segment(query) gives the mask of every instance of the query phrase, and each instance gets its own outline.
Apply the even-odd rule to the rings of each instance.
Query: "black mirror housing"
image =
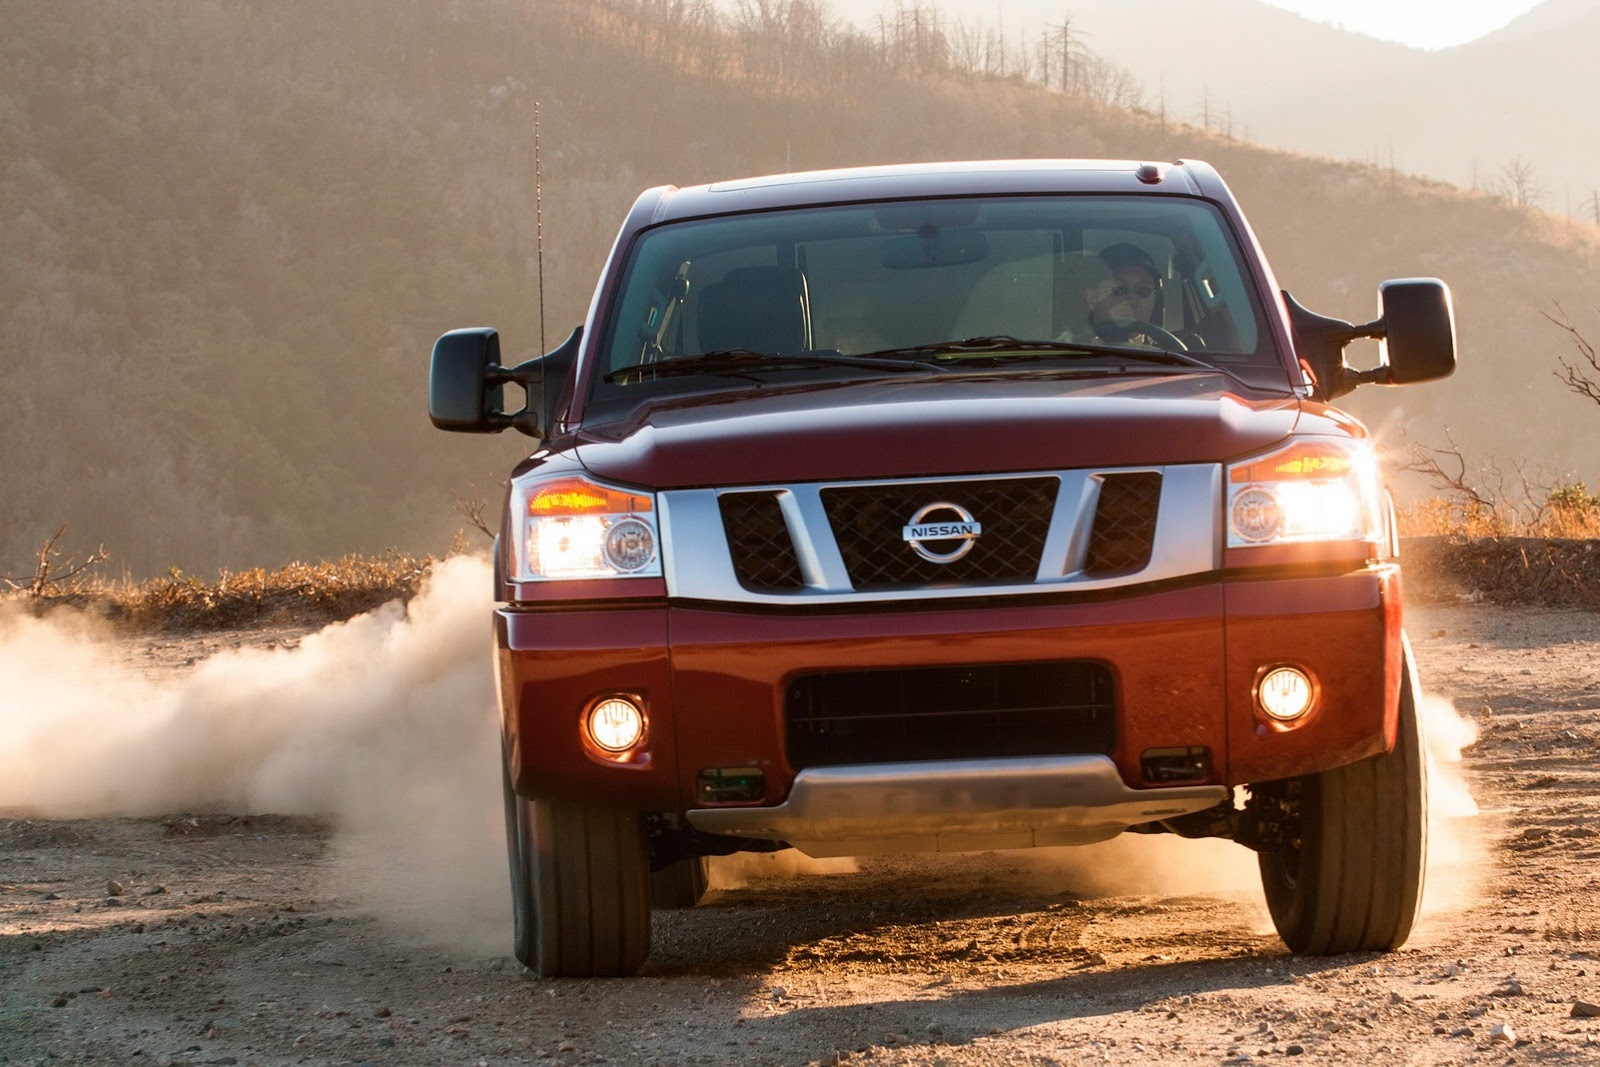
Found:
[[[555,427],[566,385],[580,350],[584,328],[579,325],[557,349],[513,369],[513,380],[522,384],[527,392],[526,410],[536,415],[539,436],[548,438]]]
[[[1363,384],[1397,385],[1428,381],[1449,376],[1456,367],[1455,335],[1452,300],[1448,286],[1436,278],[1414,278],[1389,280],[1379,285],[1380,319],[1359,325],[1310,312],[1285,291],[1282,295],[1289,314],[1297,355],[1311,370],[1314,398],[1328,402]],[[1380,365],[1365,372],[1347,365],[1342,351],[1352,340],[1365,337],[1380,341]]]
[[[1451,293],[1445,282],[1430,278],[1388,280],[1379,286],[1382,330],[1381,351],[1389,372],[1389,384],[1408,384],[1439,379],[1450,375],[1456,368],[1455,331]]]
[[[442,430],[467,433],[496,433],[511,425],[503,411],[503,386],[496,376],[500,370],[500,344],[497,331],[490,326],[449,331],[437,339],[432,351],[429,382],[429,416],[434,426]]]

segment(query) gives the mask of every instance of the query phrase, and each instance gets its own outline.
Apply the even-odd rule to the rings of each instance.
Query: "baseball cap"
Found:
[[[1161,278],[1161,273],[1157,268],[1152,256],[1142,248],[1129,242],[1120,242],[1109,246],[1099,252],[1100,259],[1109,267],[1115,269],[1126,266],[1136,266],[1145,270],[1154,278]]]

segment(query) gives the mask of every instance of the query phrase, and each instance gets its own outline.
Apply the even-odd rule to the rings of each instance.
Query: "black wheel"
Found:
[[[540,798],[526,799],[513,792],[508,769],[502,760],[516,958],[542,977],[631,976],[642,964],[649,950],[650,875],[642,820],[632,811]]]
[[[706,857],[693,857],[677,861],[662,869],[653,872],[651,876],[652,900],[655,907],[665,909],[691,908],[698,904],[708,890],[708,861]]]
[[[1393,752],[1349,766],[1281,783],[1281,799],[1290,813],[1288,844],[1280,851],[1260,854],[1259,862],[1266,899],[1280,938],[1296,953],[1319,955],[1396,949],[1409,937],[1421,901],[1427,841],[1427,776],[1424,747],[1417,712],[1418,694],[1409,644],[1404,646],[1398,734]]]

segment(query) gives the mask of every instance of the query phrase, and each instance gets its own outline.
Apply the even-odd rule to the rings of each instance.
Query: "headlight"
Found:
[[[1273,544],[1380,539],[1382,528],[1379,484],[1375,457],[1370,449],[1362,443],[1308,438],[1278,451],[1230,466],[1228,484],[1228,548]]]
[[[517,553],[515,581],[535,581],[658,576],[662,575],[653,496],[649,493],[604,486],[581,477],[563,477],[515,484],[512,495]]]

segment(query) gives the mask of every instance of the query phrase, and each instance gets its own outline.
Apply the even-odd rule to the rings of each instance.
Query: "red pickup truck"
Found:
[[[433,347],[429,414],[439,429],[481,433],[516,428],[538,444],[512,474],[496,554],[498,664],[515,955],[542,976],[628,975],[648,956],[651,908],[692,906],[706,890],[706,856],[794,847],[814,857],[1092,843],[1128,831],[1228,838],[1258,852],[1266,900],[1285,944],[1304,954],[1393,949],[1407,939],[1418,907],[1426,848],[1426,784],[1414,669],[1403,634],[1395,523],[1366,429],[1329,402],[1362,383],[1394,385],[1445,377],[1456,365],[1449,290],[1433,278],[1384,282],[1378,320],[1357,325],[1307,312],[1280,290],[1228,187],[1204,162],[1012,161],[865,168],[646,190],[626,217],[583,324],[554,352],[509,366],[493,328],[450,331]],[[1358,336],[1380,339],[1378,367],[1348,367],[1343,349]]]

